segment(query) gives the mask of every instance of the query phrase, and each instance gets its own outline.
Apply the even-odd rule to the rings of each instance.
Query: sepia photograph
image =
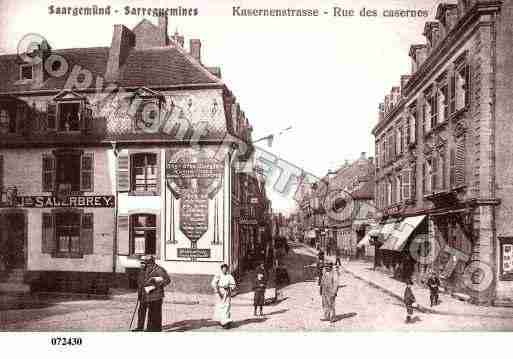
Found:
[[[0,338],[0,344],[19,333],[43,334],[48,347],[80,347],[94,332],[123,334],[124,342],[165,341],[169,336],[133,332],[275,334],[424,333],[457,332],[513,332],[513,0],[228,1],[114,0],[0,0]],[[247,345],[260,346],[251,336]]]

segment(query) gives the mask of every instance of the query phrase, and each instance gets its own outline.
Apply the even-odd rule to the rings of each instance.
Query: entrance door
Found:
[[[25,267],[26,248],[25,239],[25,215],[22,213],[4,213],[0,219],[0,239],[2,258],[3,264],[6,270],[19,269],[24,269]]]

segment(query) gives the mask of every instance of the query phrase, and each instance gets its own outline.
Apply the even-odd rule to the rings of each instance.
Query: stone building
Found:
[[[240,212],[242,184],[234,163],[251,158],[251,128],[234,95],[222,81],[219,68],[205,66],[202,61],[200,39],[191,39],[188,52],[184,47],[184,39],[180,34],[168,35],[167,17],[161,17],[156,25],[145,19],[132,29],[115,24],[110,47],[53,50],[46,40],[41,41],[37,50],[29,54],[0,56],[0,189],[2,194],[0,210],[0,240],[3,287],[23,289],[29,285],[34,290],[82,291],[107,292],[111,285],[133,286],[140,256],[151,254],[173,276],[171,289],[200,290],[208,288],[211,275],[218,272],[221,263],[228,263],[236,273],[243,265],[245,242],[237,217]]]
[[[508,95],[513,89],[513,62],[511,41],[513,18],[513,2],[467,0],[437,6],[436,21],[427,22],[424,29],[425,43],[411,46],[410,53],[412,64],[411,73],[401,77],[401,85],[393,88],[380,106],[379,121],[373,130],[376,146],[376,202],[382,213],[381,241],[384,264],[400,271],[403,277],[413,275],[422,279],[426,272],[433,270],[440,272],[444,284],[449,290],[467,293],[476,302],[497,303],[510,302],[513,298],[513,230],[510,225],[513,205],[513,192],[511,184],[513,150],[511,144],[513,129],[510,117],[513,105]]]

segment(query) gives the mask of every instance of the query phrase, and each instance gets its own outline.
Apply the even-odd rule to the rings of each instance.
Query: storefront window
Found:
[[[55,214],[55,226],[57,242],[57,251],[60,253],[73,253],[80,254],[80,234],[81,220],[80,213],[68,212]]]
[[[149,214],[139,214],[131,216],[132,235],[131,254],[136,255],[143,255],[156,254],[156,216]]]

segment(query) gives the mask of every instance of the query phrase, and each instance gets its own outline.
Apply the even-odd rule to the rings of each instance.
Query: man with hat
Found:
[[[333,267],[333,263],[325,263],[325,272],[322,277],[321,282],[320,293],[322,297],[322,305],[323,309],[324,317],[321,321],[328,321],[333,322],[336,320],[335,315],[335,304],[339,286],[338,280],[338,276],[332,271]]]
[[[154,257],[150,255],[142,258],[142,267],[138,277],[138,299],[140,303],[138,313],[138,324],[135,331],[140,331],[144,330],[144,325],[146,321],[146,314],[148,317],[146,331],[162,331],[162,307],[164,295],[164,287],[170,283],[170,279],[168,273],[160,266],[156,264]]]

